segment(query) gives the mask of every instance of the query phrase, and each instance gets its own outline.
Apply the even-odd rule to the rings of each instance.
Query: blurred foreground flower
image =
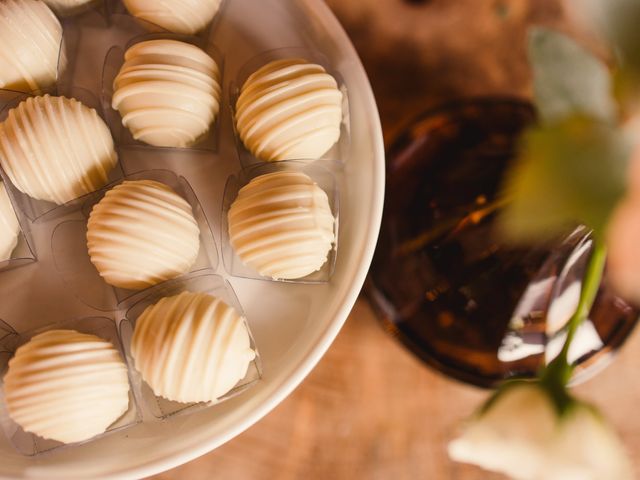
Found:
[[[628,301],[640,304],[640,113],[639,109],[640,83],[640,64],[621,60],[613,78],[605,65],[570,38],[557,32],[539,28],[532,30],[529,39],[529,52],[534,74],[535,102],[541,121],[524,135],[518,157],[504,184],[504,195],[509,201],[501,216],[501,227],[506,236],[517,243],[531,243],[560,238],[578,225],[586,225],[600,242],[606,244],[609,252],[608,276],[617,292]],[[640,20],[640,1],[613,0],[605,5],[601,0],[588,0],[595,10],[611,11],[607,16],[594,18],[624,17],[620,11]],[[632,52],[631,41],[625,37],[618,40],[627,42],[620,52]]]
[[[627,184],[627,192],[625,196],[615,209],[608,225],[606,235],[606,239],[609,251],[608,256],[608,275],[614,287],[620,295],[636,304],[640,304],[640,148],[637,143],[630,163]]]
[[[561,404],[541,382],[518,382],[505,385],[469,422],[461,436],[449,444],[449,455],[456,461],[475,464],[486,469],[506,474],[517,480],[624,480],[633,478],[632,471],[622,445],[615,433],[593,407],[577,401],[563,394]]]
[[[640,302],[640,182],[640,13],[640,0],[563,0],[566,12],[573,23],[609,46],[609,57],[613,64],[611,69],[571,39],[561,34],[543,29],[533,29],[529,44],[529,54],[534,74],[535,103],[540,115],[541,125],[531,131],[525,139],[519,162],[506,185],[507,191],[515,200],[504,216],[504,228],[519,241],[561,234],[563,225],[582,223],[593,229],[607,244],[609,251],[609,275],[615,287],[623,297],[636,303]]]
[[[533,69],[535,102],[540,121],[524,134],[515,163],[506,176],[503,188],[505,206],[500,217],[502,233],[514,243],[535,244],[561,238],[578,225],[585,225],[592,231],[594,247],[582,282],[579,303],[567,326],[567,337],[561,353],[542,370],[536,382],[512,382],[504,385],[469,423],[461,436],[449,444],[449,454],[454,460],[470,463],[523,480],[624,480],[633,478],[631,466],[620,441],[596,409],[571,397],[566,389],[574,369],[568,358],[568,351],[577,330],[592,310],[608,257],[608,274],[617,291],[627,299],[640,304],[640,27],[640,0],[572,0],[569,11],[580,23],[610,45],[615,65],[614,71],[566,35],[543,28],[532,29],[529,36],[529,55]]]

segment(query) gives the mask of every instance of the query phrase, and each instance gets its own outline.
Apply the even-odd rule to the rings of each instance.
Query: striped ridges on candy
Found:
[[[56,81],[58,72],[58,63],[61,50],[62,34],[62,26],[54,14],[44,2],[33,0],[3,0],[0,4],[0,44],[3,48],[0,52],[0,88],[36,92],[51,85]]]
[[[232,247],[242,262],[262,275],[276,279],[296,279],[304,277],[320,269],[326,262],[335,241],[335,219],[332,213],[327,194],[308,176],[302,172],[283,171],[262,175],[255,178],[240,190],[228,213],[229,237]]]
[[[84,441],[104,432],[127,411],[129,404],[129,385],[127,368],[120,354],[111,343],[96,336],[71,330],[53,330],[35,336],[27,343],[18,348],[15,355],[9,362],[8,372],[4,378],[4,390],[6,406],[10,417],[26,431],[47,439],[68,443]]]
[[[251,346],[250,336],[243,317],[233,308],[218,298],[205,293],[184,292],[178,295],[163,298],[146,309],[136,321],[131,347],[135,367],[156,395],[175,401],[186,403],[215,401],[224,395],[246,376],[249,365],[256,355]]]
[[[138,290],[146,288],[188,272],[197,258],[200,246],[200,232],[190,204],[167,185],[153,180],[124,181],[107,192],[104,197],[92,210],[88,221],[87,242],[90,259],[106,282],[115,287]]]
[[[314,64],[302,59],[285,59],[271,62],[254,73],[245,81],[236,104],[236,129],[246,148],[256,157],[265,161],[275,161],[291,159],[311,160],[321,158],[338,141],[341,131],[343,93],[339,90],[336,80],[320,65]]]
[[[130,47],[125,53],[125,61],[114,81],[114,92],[111,106],[120,112],[123,125],[130,130],[134,139],[156,146],[165,147],[186,147],[192,145],[209,130],[220,110],[221,89],[219,68],[214,60],[197,46],[174,40],[161,39],[141,42]]]
[[[110,130],[95,110],[74,99],[46,95],[28,98],[9,111],[7,119],[0,124],[0,164],[14,185],[22,192],[36,199],[63,204],[103,187],[108,181],[109,174],[118,161]]]

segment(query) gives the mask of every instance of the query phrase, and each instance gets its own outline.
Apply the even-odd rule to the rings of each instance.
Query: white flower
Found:
[[[561,419],[555,437],[549,447],[548,464],[545,476],[539,478],[563,480],[570,480],[629,479],[633,478],[632,469],[620,440],[613,430],[593,407],[580,403],[574,403]]]
[[[453,460],[475,464],[486,469],[502,473],[519,480],[624,480],[633,478],[630,465],[620,441],[617,436],[593,408],[578,402],[572,403],[561,416],[546,390],[533,382],[509,386],[485,410],[472,419],[460,437],[449,444],[449,455]]]

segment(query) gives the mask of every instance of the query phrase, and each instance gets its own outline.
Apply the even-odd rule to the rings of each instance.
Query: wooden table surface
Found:
[[[474,468],[450,463],[444,448],[462,420],[485,398],[488,392],[453,382],[426,367],[383,331],[364,298],[359,299],[342,332],[316,369],[288,399],[252,428],[210,454],[188,464],[155,477],[159,480],[261,479],[394,479],[443,479],[470,480],[499,478]],[[502,94],[529,96],[530,86],[525,54],[525,31],[529,24],[544,24],[567,30],[559,4],[554,0],[331,0],[327,1],[349,32],[370,76],[379,104],[387,142],[418,112],[442,101],[467,95]],[[614,364],[592,380],[574,390],[578,395],[601,406],[622,436],[640,471],[640,416],[635,413],[640,401],[640,380],[636,379],[640,354],[640,332],[636,331]]]

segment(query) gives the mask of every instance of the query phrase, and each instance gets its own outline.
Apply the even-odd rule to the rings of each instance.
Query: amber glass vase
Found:
[[[506,378],[531,376],[560,350],[564,337],[566,324],[577,303],[582,278],[591,247],[589,232],[579,227],[557,243],[533,249],[514,248],[501,240],[495,221],[502,205],[499,193],[505,171],[513,159],[521,133],[536,119],[532,108],[527,102],[506,98],[481,98],[458,102],[425,113],[389,148],[387,156],[387,195],[381,235],[367,285],[368,296],[389,332],[396,336],[428,364],[454,378],[477,385],[489,387]],[[569,356],[580,365],[575,376],[578,380],[602,367],[629,334],[638,319],[638,312],[614,294],[604,281],[589,319],[580,330]]]

